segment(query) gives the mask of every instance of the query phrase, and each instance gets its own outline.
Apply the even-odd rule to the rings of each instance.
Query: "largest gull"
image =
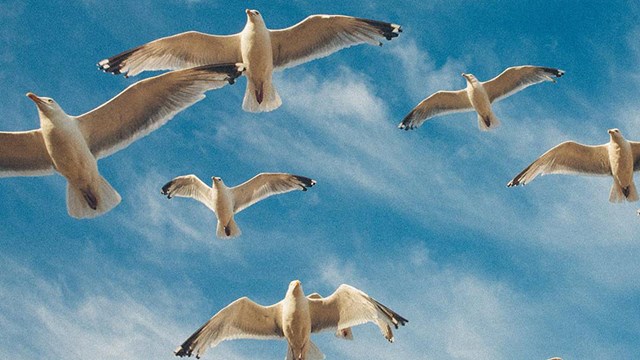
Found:
[[[41,127],[35,130],[15,132],[0,132],[0,177],[50,175],[56,170],[67,179],[67,206],[69,215],[76,218],[88,218],[100,215],[112,209],[121,201],[120,195],[99,173],[96,160],[107,156],[125,147],[163,125],[179,112],[205,97],[204,92],[229,84],[242,73],[243,65],[226,64],[228,65],[206,66],[169,73],[143,80],[131,86],[106,103],[80,116],[70,116],[52,99],[30,93],[26,94],[37,105]]]
[[[402,28],[398,25],[379,21],[339,15],[314,15],[289,28],[274,30],[268,29],[259,11],[246,9],[247,21],[243,30],[239,33],[231,35],[213,35],[192,31],[158,39],[103,60],[97,64],[102,70],[115,74],[123,73],[127,76],[133,76],[145,70],[171,70],[207,64],[244,62],[247,66],[246,75],[248,79],[242,109],[252,112],[270,111],[281,106],[281,100],[272,82],[272,72],[327,56],[341,49],[363,43],[382,45],[380,38],[391,39],[398,36]]]

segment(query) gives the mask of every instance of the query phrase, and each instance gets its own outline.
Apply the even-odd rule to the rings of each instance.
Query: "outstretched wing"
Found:
[[[520,185],[525,185],[534,179],[539,175],[552,174],[574,174],[597,175],[611,175],[611,169],[608,156],[607,145],[591,146],[585,145],[570,141],[567,141],[556,146],[545,153],[512,179],[507,185],[509,187]]]
[[[375,323],[380,329],[383,335],[388,341],[393,342],[392,326],[397,329],[399,325],[404,325],[409,321],[378,302],[363,292],[349,285],[343,284],[330,296],[326,298],[309,298],[309,306],[311,317],[312,332],[319,332],[325,330],[347,329],[351,327],[369,322]]]
[[[207,348],[214,347],[221,342],[227,340],[247,338],[256,339],[276,339],[284,337],[281,321],[281,303],[265,307],[255,303],[246,296],[233,302],[216,314],[174,351],[175,355],[181,357],[194,355],[198,358],[204,354]]]
[[[209,65],[177,71],[167,73],[140,81],[130,86],[115,97],[92,111],[77,117],[80,129],[83,134],[92,153],[98,158],[107,156],[121,149],[165,124],[179,112],[204,98],[206,91],[219,88],[234,81],[244,69],[244,64],[226,64],[224,65]]]
[[[402,30],[399,25],[379,21],[339,15],[313,15],[291,27],[279,30],[270,30],[273,53],[273,63],[274,69],[282,69],[327,56],[341,49],[355,45],[365,43],[376,45],[382,45],[380,39],[385,38],[389,40],[398,36]]]
[[[54,170],[54,165],[46,149],[41,129],[21,132],[0,132],[0,177],[23,176],[38,176],[51,174]]]
[[[161,190],[161,193],[170,199],[175,196],[180,197],[186,197],[195,199],[207,206],[211,210],[215,212],[213,194],[210,187],[200,180],[196,175],[191,174],[189,175],[180,176],[173,179],[164,185]]]
[[[237,213],[261,200],[273,195],[284,193],[296,190],[306,191],[308,187],[315,185],[316,181],[306,177],[291,174],[281,173],[261,173],[246,182],[232,188],[231,189],[234,201],[234,212]]]
[[[213,64],[235,63],[243,61],[240,51],[240,34],[223,36],[211,35],[194,31],[190,31],[158,39],[101,61],[97,65],[103,71],[115,74],[123,73],[127,76],[134,76],[143,71],[156,70],[173,70]]]
[[[508,68],[496,77],[488,81],[482,83],[488,95],[491,102],[499,100],[523,89],[531,85],[546,81],[556,82],[554,78],[558,78],[565,74],[563,70],[552,68],[526,65]]]
[[[433,94],[422,101],[408,114],[398,126],[398,128],[406,130],[414,129],[420,126],[427,120],[437,115],[441,115],[458,112],[472,111],[473,107],[465,90],[457,91],[439,91]]]

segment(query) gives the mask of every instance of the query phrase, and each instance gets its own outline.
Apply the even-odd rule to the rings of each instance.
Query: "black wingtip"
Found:
[[[371,26],[375,27],[379,31],[380,35],[390,41],[394,38],[399,36],[399,34],[403,31],[400,25],[379,21],[370,19],[358,18],[359,20],[364,22]]]
[[[565,71],[560,69],[554,68],[543,67],[543,70],[548,73],[558,78],[562,77],[565,73]]]
[[[293,175],[297,181],[299,181],[301,183],[302,191],[307,191],[307,188],[313,187],[317,182],[314,180],[310,178],[302,176],[297,175]]]
[[[172,197],[170,191],[169,193],[169,189],[173,183],[173,181],[170,181],[164,185],[161,189],[161,193],[162,195],[166,195],[168,199],[171,199]]]

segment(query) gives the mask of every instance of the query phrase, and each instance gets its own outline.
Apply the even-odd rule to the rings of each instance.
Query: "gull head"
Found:
[[[461,76],[465,78],[468,82],[473,82],[471,81],[477,80],[474,75],[466,73],[462,73]]]
[[[220,177],[214,176],[211,179],[214,186],[219,185],[225,184],[224,183]]]
[[[615,128],[611,129],[609,129],[608,132],[612,140],[613,139],[621,139],[623,138],[621,133],[619,129]]]
[[[47,115],[63,112],[59,105],[51,98],[43,97],[39,97],[33,93],[29,92],[25,95],[33,101],[41,112]]]
[[[261,15],[259,11],[257,10],[246,9],[245,11],[247,15],[247,18],[249,22],[258,23],[263,23],[263,20]]]
[[[300,296],[304,297],[304,294],[302,288],[301,282],[299,280],[295,280],[290,282],[287,292],[287,294],[290,294],[296,297]]]

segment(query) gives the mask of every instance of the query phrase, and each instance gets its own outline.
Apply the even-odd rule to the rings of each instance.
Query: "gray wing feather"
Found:
[[[199,179],[196,175],[191,174],[189,175],[180,176],[173,179],[164,185],[161,190],[161,193],[170,199],[175,196],[180,197],[186,197],[195,199],[207,206],[211,210],[215,212],[214,207],[214,202],[212,189]]]
[[[167,73],[140,81],[130,86],[108,102],[93,110],[77,117],[80,129],[83,134],[92,153],[98,158],[107,156],[121,149],[165,124],[179,112],[204,98],[206,91],[222,87],[228,83],[233,83],[234,79],[241,74],[245,66],[238,64],[226,64],[224,65],[210,65]]]
[[[611,168],[608,157],[607,144],[592,146],[585,145],[570,141],[567,141],[556,146],[545,153],[512,179],[506,186],[525,185],[534,179],[539,175],[552,174],[574,174],[597,175],[611,175]]]
[[[41,130],[36,130],[17,132],[0,132],[0,177],[23,176],[35,176],[48,175],[54,173],[54,166],[46,148]]]
[[[631,146],[633,155],[634,163],[634,172],[636,171],[640,171],[640,142],[629,141],[629,142]]]
[[[274,69],[282,69],[327,56],[344,48],[359,44],[366,43],[374,45],[382,45],[380,39],[385,38],[389,40],[397,36],[402,31],[399,25],[373,20],[337,15],[312,15],[294,26],[284,29],[270,31],[273,53],[273,61]]]

